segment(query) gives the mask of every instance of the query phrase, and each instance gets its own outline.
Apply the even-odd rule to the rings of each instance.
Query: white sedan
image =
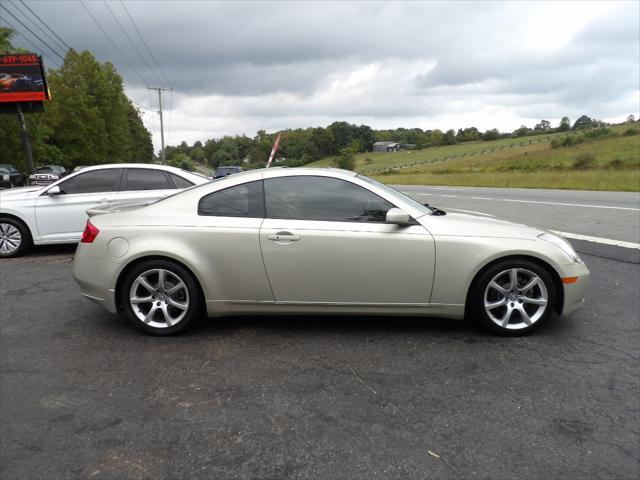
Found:
[[[209,182],[207,177],[172,167],[149,164],[111,164],[84,168],[46,187],[38,186],[0,191],[0,257],[10,257],[23,254],[34,244],[38,245],[64,243],[74,243],[79,241],[86,222],[88,209],[113,203],[149,203],[188,187]]]
[[[196,187],[144,207],[128,206],[90,218],[75,256],[73,273],[84,295],[114,313],[123,311],[136,326],[152,334],[165,335],[180,332],[204,310],[211,316],[235,314],[354,314],[413,315],[461,318],[467,313],[498,334],[521,334],[530,332],[556,314],[568,315],[582,305],[590,273],[569,243],[554,234],[503,221],[446,212],[419,204],[405,195],[366,177],[342,170],[299,168],[291,169],[273,168],[240,173]]]

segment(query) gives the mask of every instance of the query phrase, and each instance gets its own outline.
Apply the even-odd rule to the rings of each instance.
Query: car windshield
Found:
[[[0,165],[0,173],[9,173],[9,169],[4,167],[5,166]]]
[[[48,166],[46,167],[40,167],[35,170],[36,172],[41,173],[52,173],[54,169],[52,167],[48,167]]]
[[[233,173],[238,172],[240,171],[240,167],[234,166],[230,166],[232,167],[221,167],[217,168],[216,173]]]
[[[358,178],[383,190],[395,197],[409,203],[416,208],[424,212],[424,214],[431,214],[435,212],[435,208],[426,206],[414,200],[408,196],[389,186],[381,183],[368,177],[360,175],[357,175],[357,179]]]

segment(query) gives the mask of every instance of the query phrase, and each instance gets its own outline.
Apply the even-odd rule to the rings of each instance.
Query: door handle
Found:
[[[286,243],[295,241],[299,241],[301,237],[298,235],[291,234],[290,232],[279,232],[276,234],[268,234],[267,237],[268,239],[273,241]]]

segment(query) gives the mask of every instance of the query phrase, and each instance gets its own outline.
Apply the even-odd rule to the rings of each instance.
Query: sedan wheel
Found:
[[[553,314],[556,296],[555,288],[552,277],[547,270],[532,262],[523,260],[521,261],[505,262],[495,265],[481,275],[472,294],[471,302],[472,312],[484,325],[494,332],[505,335],[519,335],[528,333],[537,328]]]
[[[0,219],[0,257],[11,257],[18,256],[24,253],[31,245],[32,240],[28,230],[23,224],[10,218]]]
[[[546,287],[538,275],[526,269],[512,268],[499,273],[490,281],[485,290],[484,301],[485,310],[490,319],[497,325],[503,328],[518,330],[532,325],[538,321],[545,312],[548,301],[548,295]]]
[[[135,325],[148,332],[157,335],[165,335],[174,334],[184,329],[198,313],[201,305],[201,301],[198,287],[191,274],[179,265],[169,261],[160,260],[145,262],[127,274],[121,296],[121,300],[126,312]]]

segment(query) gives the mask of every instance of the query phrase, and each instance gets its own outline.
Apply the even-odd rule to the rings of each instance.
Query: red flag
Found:
[[[278,150],[280,141],[281,133],[279,133],[275,142],[267,163],[266,168],[270,166],[277,151]]]

